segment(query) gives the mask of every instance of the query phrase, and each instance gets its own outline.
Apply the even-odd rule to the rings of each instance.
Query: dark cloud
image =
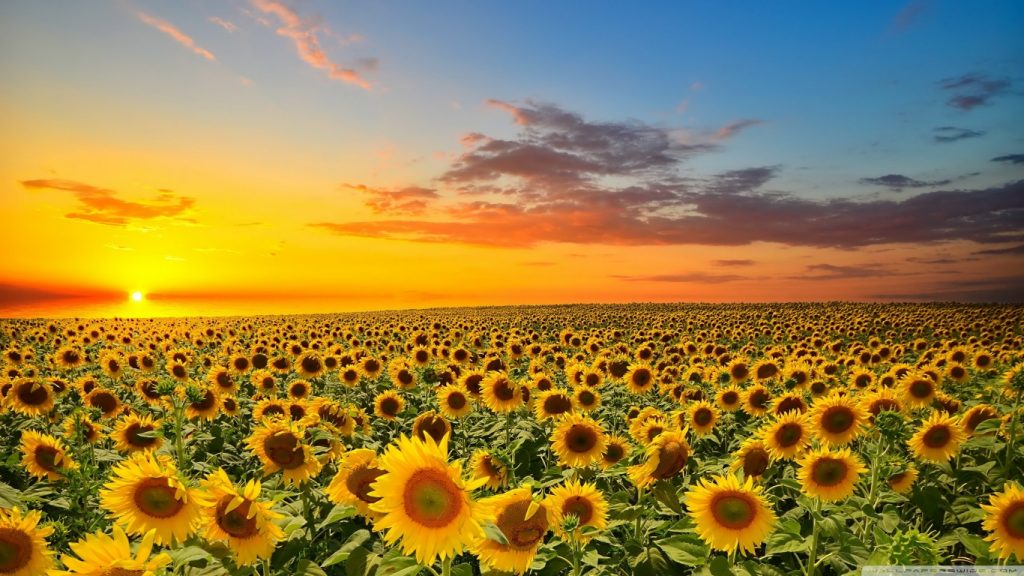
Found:
[[[642,276],[612,275],[611,278],[627,281],[677,283],[694,283],[711,284],[726,283],[738,281],[749,280],[749,277],[737,275],[722,275],[710,274],[702,272],[690,272],[688,273],[657,275]]]
[[[867,185],[884,186],[894,190],[901,190],[907,188],[917,188],[943,186],[951,183],[951,180],[947,179],[935,181],[924,181],[918,180],[899,174],[889,174],[880,177],[860,178],[859,183]]]
[[[991,159],[991,161],[996,162],[1003,162],[1015,164],[1024,164],[1024,154],[1010,154],[997,157]]]
[[[914,0],[907,3],[904,7],[893,19],[891,25],[891,31],[897,33],[902,32],[919,22],[923,15],[929,11],[932,2],[925,0]]]
[[[957,264],[966,262],[979,260],[977,258],[967,257],[962,258],[944,257],[927,258],[919,257],[909,257],[906,261],[913,263],[932,265],[936,265]]]
[[[100,224],[119,226],[162,218],[191,223],[196,221],[187,215],[195,204],[195,198],[179,195],[167,189],[160,189],[155,197],[149,202],[138,202],[121,199],[114,190],[102,188],[75,181],[54,179],[21,180],[22,186],[28,189],[46,189],[72,192],[79,204],[79,210],[65,214],[67,218],[85,220]]]
[[[869,298],[889,300],[916,301],[994,302],[1013,303],[1019,303],[1024,302],[1024,276],[1019,276],[973,279],[960,279],[941,283],[913,292],[872,294]]]
[[[976,138],[984,136],[987,132],[950,126],[937,127],[933,131],[933,140],[938,143],[950,143],[966,139]]]
[[[369,187],[363,184],[342,184],[341,188],[359,191],[369,196],[363,203],[377,214],[410,215],[420,215],[427,209],[430,202],[440,196],[432,189],[417,187],[408,187],[394,190]]]
[[[744,259],[726,259],[722,260],[715,260],[713,263],[714,265],[722,267],[737,267],[750,266],[755,264],[754,260]]]
[[[974,255],[1024,255],[1024,244],[1019,245],[1006,248],[999,248],[987,249],[973,252]]]
[[[798,280],[835,280],[857,278],[870,278],[906,274],[894,272],[879,265],[851,266],[845,266],[823,263],[806,266],[806,274],[790,276],[789,279]]]
[[[950,93],[947,104],[952,107],[967,111],[977,107],[986,105],[996,96],[1009,90],[1011,84],[1009,80],[1004,78],[993,78],[983,74],[971,73],[956,77],[946,78],[939,82],[940,88]]]

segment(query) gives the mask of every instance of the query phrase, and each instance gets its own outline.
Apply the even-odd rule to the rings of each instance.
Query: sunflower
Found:
[[[775,399],[772,405],[772,411],[774,415],[779,416],[792,411],[796,411],[802,414],[808,411],[801,393],[791,392]]]
[[[241,407],[238,402],[237,399],[232,396],[228,396],[221,398],[220,408],[222,413],[229,416],[238,416],[241,412]]]
[[[178,478],[177,471],[170,458],[162,455],[157,456],[144,452],[138,452],[113,467],[111,478],[99,492],[101,506],[129,535],[140,535],[152,530],[156,531],[155,540],[159,545],[170,546],[174,542],[182,543],[193,533],[201,511],[196,499],[196,491],[190,488]]]
[[[984,404],[979,404],[969,409],[962,418],[962,422],[965,430],[968,434],[974,434],[978,425],[987,420],[999,417],[999,413],[994,407]]]
[[[774,528],[776,517],[762,493],[762,487],[754,485],[753,478],[747,477],[743,485],[733,475],[721,476],[716,475],[710,483],[702,478],[699,485],[689,490],[684,499],[698,534],[712,549],[731,553],[738,549],[750,553],[767,538]]]
[[[602,400],[600,392],[596,388],[580,387],[575,390],[573,395],[576,407],[585,412],[589,412],[595,410],[601,406]]]
[[[482,514],[477,504],[471,499],[469,491],[482,484],[483,480],[463,482],[461,462],[448,463],[448,435],[437,444],[431,436],[424,439],[410,438],[403,435],[380,456],[379,461],[385,473],[376,479],[369,494],[381,499],[369,506],[371,510],[382,515],[374,524],[376,530],[385,531],[383,539],[390,546],[401,540],[403,553],[414,555],[420,565],[432,565],[437,558],[445,559],[456,556],[468,545],[483,535],[481,526]]]
[[[686,439],[686,430],[671,429],[659,434],[655,439],[645,450],[643,463],[628,468],[628,473],[633,483],[640,488],[645,488],[658,480],[670,478],[677,474],[686,466],[690,453],[690,447]]]
[[[137,380],[134,388],[140,398],[147,404],[151,406],[158,406],[163,404],[164,398],[159,389],[159,384],[157,380],[149,378],[142,378]]]
[[[737,451],[733,454],[736,458],[730,468],[733,472],[742,470],[744,477],[758,479],[766,472],[771,462],[771,454],[767,446],[763,440],[755,437],[750,437],[745,440]]]
[[[46,540],[53,532],[53,528],[49,526],[38,527],[42,512],[31,511],[23,515],[20,509],[16,507],[11,510],[0,508],[0,574],[7,576],[32,576],[44,574],[53,564],[52,558],[53,552],[49,550]]]
[[[255,421],[261,421],[265,419],[285,417],[287,414],[287,403],[283,401],[269,398],[264,398],[255,404],[252,411],[252,419]]]
[[[918,371],[909,371],[898,381],[898,385],[905,402],[910,408],[918,408],[930,406],[937,393],[937,386],[935,382],[922,372]]]
[[[359,514],[371,520],[378,518],[379,514],[371,511],[369,506],[380,499],[369,495],[373,482],[385,472],[379,466],[376,453],[371,450],[362,448],[349,451],[342,456],[338,466],[338,470],[325,490],[328,497],[334,503],[348,504],[356,507]]]
[[[388,365],[388,371],[391,382],[394,387],[405,390],[415,388],[417,384],[417,377],[415,372],[405,359],[400,358],[391,361]]]
[[[520,407],[523,402],[522,388],[512,381],[505,372],[490,371],[480,383],[483,399],[487,407],[495,413],[506,413],[514,411]]]
[[[60,368],[64,370],[70,370],[82,366],[86,361],[86,357],[83,351],[79,348],[75,346],[62,346],[55,354],[52,361]]]
[[[482,385],[487,373],[481,370],[467,370],[460,375],[458,383],[474,398],[481,398],[483,393]]]
[[[295,364],[295,371],[303,378],[315,378],[324,373],[326,369],[323,360],[318,352],[311,350],[307,350],[297,357]]]
[[[936,462],[945,462],[955,456],[967,435],[962,426],[956,419],[940,411],[934,411],[910,439],[908,445],[913,454],[921,459]]]
[[[175,380],[181,382],[187,382],[189,379],[189,373],[188,368],[186,365],[176,361],[171,361],[166,364],[167,373]]]
[[[213,366],[208,371],[206,377],[206,382],[217,389],[219,393],[228,394],[232,394],[238,391],[238,383],[233,377],[231,372],[227,367],[219,366]],[[254,371],[250,376],[250,380],[256,386],[258,381],[253,379],[262,371]]]
[[[141,416],[132,414],[122,418],[116,425],[111,436],[114,440],[116,449],[123,453],[130,453],[138,451],[153,451],[159,449],[163,442],[162,438],[155,433],[157,428],[156,424],[150,416],[146,415]]]
[[[730,383],[730,385],[720,388],[715,395],[716,403],[724,412],[732,412],[740,408],[743,402],[742,391],[736,386]]]
[[[502,488],[508,484],[508,469],[506,465],[495,457],[487,450],[480,449],[475,451],[470,460],[469,465],[471,477],[475,480],[480,479],[486,479],[484,486],[490,489],[495,490]]]
[[[608,436],[606,440],[606,449],[598,463],[601,468],[606,470],[610,468],[627,457],[631,451],[631,447],[628,440],[620,436]]]
[[[64,437],[77,440],[80,433],[85,441],[91,444],[97,444],[104,436],[100,426],[93,422],[84,412],[74,416],[69,416],[64,420],[63,425]]]
[[[571,412],[563,418],[550,436],[552,447],[558,457],[559,465],[577,468],[586,467],[600,459],[606,448],[606,440],[603,425],[588,416],[582,416]]]
[[[20,446],[22,457],[22,464],[28,473],[37,478],[52,481],[63,479],[65,473],[78,468],[61,441],[55,437],[30,430],[22,431]]]
[[[811,433],[807,425],[807,417],[796,411],[792,411],[778,417],[771,423],[762,429],[760,436],[764,443],[772,459],[795,459],[810,443]]]
[[[276,396],[278,392],[277,387],[277,382],[275,377],[271,371],[267,369],[259,369],[252,372],[249,379],[256,391],[259,395]]]
[[[990,495],[988,505],[982,503],[981,507],[987,514],[982,524],[982,528],[991,533],[984,539],[991,542],[990,551],[998,553],[1000,559],[1008,559],[1011,555],[1015,555],[1018,562],[1024,561],[1024,491],[1017,483],[1006,483],[1002,492]]]
[[[890,388],[881,388],[863,397],[861,402],[862,406],[869,414],[869,420],[873,422],[875,417],[883,411],[901,411],[903,406],[896,394]]]
[[[751,375],[754,381],[761,383],[767,382],[775,379],[782,374],[782,370],[776,361],[768,358],[763,358],[754,364],[751,370]]]
[[[549,507],[554,531],[564,540],[573,539],[579,542],[587,542],[592,538],[592,534],[584,534],[583,528],[588,526],[596,530],[603,530],[607,528],[608,504],[601,491],[597,489],[596,484],[590,483],[582,484],[574,479],[552,489],[545,502]],[[570,535],[565,532],[564,523],[567,516],[575,516],[577,520],[577,526]]]
[[[816,437],[826,445],[837,446],[846,445],[860,433],[868,416],[862,405],[850,397],[833,394],[815,402],[809,416],[809,422],[813,426]]]
[[[388,390],[377,395],[374,401],[374,412],[376,416],[392,421],[402,412],[405,406],[405,400],[396,392],[392,390]]]
[[[541,421],[560,418],[564,415],[572,412],[574,407],[574,398],[564,390],[558,388],[555,388],[539,393],[534,406],[534,413],[537,420]]]
[[[441,413],[446,417],[452,419],[457,419],[467,415],[472,411],[473,407],[469,400],[470,400],[469,394],[460,386],[456,384],[449,384],[435,389],[437,400]]]
[[[644,364],[638,364],[634,365],[630,365],[628,372],[624,375],[624,380],[630,392],[634,394],[642,394],[648,392],[654,387],[656,379],[653,371],[651,367]]]
[[[525,486],[506,493],[481,500],[479,504],[485,521],[495,524],[505,537],[506,542],[502,543],[484,536],[478,538],[471,544],[470,549],[479,559],[482,566],[488,569],[523,574],[528,570],[549,528],[549,511],[546,504],[533,501],[531,487]]]
[[[918,476],[918,470],[912,466],[907,466],[904,470],[894,473],[888,477],[887,482],[891,489],[898,493],[904,493],[910,490]]]
[[[207,476],[201,484],[204,491],[201,498],[203,505],[201,524],[205,525],[204,538],[210,542],[225,542],[235,555],[238,565],[253,565],[260,559],[269,559],[275,549],[276,543],[284,538],[284,531],[273,522],[284,516],[272,510],[273,503],[259,500],[261,485],[259,481],[250,480],[241,490],[237,489],[223,469],[218,468]]]
[[[757,417],[764,415],[768,410],[770,402],[772,398],[771,392],[764,386],[760,384],[756,384],[747,388],[743,393],[743,410],[752,416]]]
[[[249,372],[252,368],[252,364],[250,359],[246,354],[240,353],[236,353],[230,356],[228,363],[228,368],[231,373],[235,375],[240,375]]]
[[[451,425],[443,416],[431,410],[421,414],[414,420],[413,427],[413,435],[421,440],[425,440],[425,436],[429,436],[439,443],[446,436],[451,434]]]
[[[69,545],[75,556],[68,554],[61,556],[61,561],[69,570],[49,570],[49,576],[152,576],[159,570],[173,561],[166,552],[151,556],[156,532],[152,530],[146,533],[133,556],[130,543],[126,534],[117,524],[113,528],[113,536],[106,535],[101,531],[86,535],[84,539]]]
[[[369,380],[376,380],[383,371],[384,367],[383,363],[379,360],[371,356],[365,356],[358,361],[358,370],[361,375]]]
[[[321,468],[320,462],[314,457],[311,446],[303,442],[304,438],[304,429],[291,422],[283,420],[270,420],[262,423],[247,439],[247,447],[257,455],[263,464],[264,477],[283,469],[285,484],[300,485],[318,474]]]
[[[696,435],[701,436],[707,435],[713,430],[719,415],[717,408],[713,405],[706,401],[702,400],[693,404],[688,411],[688,422]]]
[[[105,350],[100,355],[99,364],[102,369],[111,379],[116,380],[123,374],[124,364],[122,357],[117,351],[111,350]]]
[[[832,451],[825,447],[808,452],[798,461],[799,467],[797,475],[806,494],[828,501],[836,501],[844,499],[853,494],[855,485],[860,474],[867,471],[860,459],[847,448]]]
[[[30,417],[48,413],[53,409],[55,401],[53,392],[44,380],[30,377],[20,377],[14,380],[13,387],[7,394],[7,403],[15,411]]]
[[[219,413],[221,400],[213,388],[209,387],[201,387],[202,396],[198,400],[188,403],[186,407],[186,418],[193,419],[199,418],[205,420],[212,420],[216,418]]]

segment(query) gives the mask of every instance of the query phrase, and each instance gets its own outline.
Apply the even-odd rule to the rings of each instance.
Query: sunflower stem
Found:
[[[178,467],[179,471],[186,469],[185,462],[185,455],[182,431],[183,427],[184,405],[184,401],[177,401],[174,405],[175,445]]]
[[[311,547],[315,536],[314,526],[315,526],[310,500],[311,496],[311,482],[308,480],[302,484],[302,489],[300,493],[301,500],[302,502],[303,514],[306,524],[306,531],[309,537],[309,542]]]
[[[452,563],[454,558],[452,556],[448,556],[442,560],[441,569],[441,576],[450,576],[452,569]]]
[[[1009,437],[1004,458],[1004,470],[1007,477],[1009,477],[1014,457],[1014,447],[1017,435],[1016,431],[1018,419],[1018,412],[1024,392],[1024,387],[1019,387],[1017,393],[1011,417],[1009,429]]]
[[[812,528],[812,537],[810,545],[808,559],[805,568],[805,576],[813,576],[815,572],[816,562],[816,555],[819,538],[819,525],[817,519],[820,509],[820,500],[815,497],[811,508]]]
[[[580,553],[581,547],[577,539],[574,534],[571,538],[572,542],[573,564],[573,576],[580,576],[581,572],[580,559],[581,555]]]

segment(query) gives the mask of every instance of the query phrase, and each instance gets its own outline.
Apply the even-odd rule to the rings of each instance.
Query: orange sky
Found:
[[[684,104],[662,103],[669,112],[634,120],[644,107],[578,112],[572,101],[552,105],[536,85],[518,100],[448,96],[426,78],[384,72],[388,58],[354,58],[352,45],[366,44],[314,8],[260,0],[235,13],[149,14],[125,5],[104,7],[103,19],[78,18],[90,34],[111,36],[86,48],[57,34],[75,15],[46,20],[29,5],[5,8],[0,72],[9,88],[0,92],[0,191],[3,201],[0,241],[8,248],[0,264],[0,315],[268,313],[462,305],[568,302],[1009,299],[1022,288],[1020,161],[999,141],[971,151],[981,169],[958,177],[918,150],[904,152],[914,177],[899,175],[889,165],[861,166],[857,157],[807,168],[782,148],[799,148],[792,118],[735,109],[725,115],[688,109],[714,82],[695,82],[681,89]],[[996,107],[947,113],[979,117],[1009,112]],[[128,295],[137,289],[148,296],[143,304],[129,304]],[[968,78],[982,89],[994,82]]]

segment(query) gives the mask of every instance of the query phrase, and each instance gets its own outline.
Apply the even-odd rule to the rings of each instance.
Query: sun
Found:
[[[142,292],[140,291],[135,291],[130,294],[130,296],[131,300],[135,302],[140,302],[143,300],[144,296]]]

